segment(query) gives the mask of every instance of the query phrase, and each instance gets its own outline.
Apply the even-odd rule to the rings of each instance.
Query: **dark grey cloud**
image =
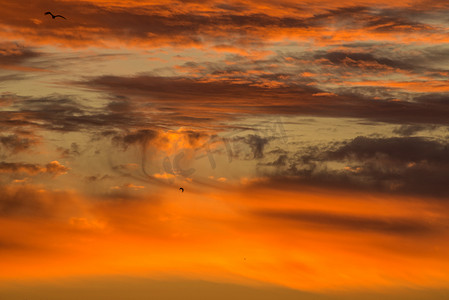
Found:
[[[81,155],[81,152],[80,147],[77,143],[73,142],[69,148],[58,147],[57,149],[61,154],[62,157],[65,158],[75,157]]]
[[[363,28],[369,31],[380,32],[390,32],[429,31],[438,31],[439,28],[431,24],[425,22],[429,21],[429,16],[438,17],[432,11],[428,11],[425,7],[415,7],[392,9],[384,8],[382,9],[374,7],[364,6],[355,6],[348,6],[330,10],[327,12],[316,15],[307,20],[307,24],[318,26],[319,25],[325,25],[322,23],[333,21],[340,29],[348,29]],[[439,21],[444,23],[444,20]]]
[[[324,58],[328,60],[333,64],[343,64],[347,66],[359,67],[359,64],[365,62],[377,63],[377,64],[382,66],[395,68],[407,70],[413,70],[414,66],[404,62],[384,57],[377,57],[371,53],[357,52],[351,52],[334,51],[323,54],[315,54],[317,59]]]
[[[159,107],[160,112],[170,112],[165,115],[161,114],[161,119],[172,117],[172,121],[183,123],[181,116],[187,121],[200,123],[214,121],[230,117],[228,111],[246,113],[280,114],[291,115],[360,118],[392,123],[407,123],[449,124],[449,98],[441,93],[437,101],[434,94],[418,95],[414,97],[412,101],[392,101],[379,99],[375,100],[362,94],[350,93],[343,93],[335,96],[319,95],[325,91],[292,81],[281,87],[264,87],[251,83],[236,83],[225,79],[218,81],[206,82],[191,78],[175,77],[160,77],[147,75],[131,77],[103,76],[77,83],[83,85],[106,91],[115,95],[140,96],[145,95],[154,106]],[[203,119],[204,111],[206,111],[209,118]]]
[[[243,142],[247,144],[250,148],[253,154],[253,159],[260,159],[264,157],[264,149],[271,139],[271,138],[262,137],[257,135],[251,134],[244,138],[243,137]]]
[[[373,28],[373,31],[378,32],[400,32],[421,31],[425,31],[429,32],[434,31],[438,31],[438,28],[431,25],[419,22],[412,20],[409,16],[405,16],[404,12],[396,12],[396,16],[393,11],[389,16],[383,15],[376,15],[371,17],[366,23],[366,27]]]
[[[264,93],[274,94],[268,88],[256,87],[251,87],[246,84],[237,84],[230,82],[223,81],[205,82],[191,78],[185,77],[162,77],[149,75],[147,76],[124,77],[116,76],[103,76],[87,80],[83,82],[79,82],[79,84],[109,91],[112,91],[120,95],[146,95],[156,100],[174,100],[183,102],[188,101],[193,102],[196,98],[203,105],[207,107],[214,106],[214,102],[233,97],[237,98],[248,97],[252,99],[263,96]],[[210,101],[203,104],[204,100]],[[229,103],[230,106],[235,103]],[[299,88],[296,92],[300,92]]]
[[[260,164],[262,174],[268,177],[270,182],[279,188],[283,186],[289,186],[297,188],[302,185],[319,186],[325,188],[335,188],[353,190],[361,190],[433,197],[445,199],[449,196],[449,146],[448,142],[417,137],[370,138],[362,136],[343,142],[337,142],[324,146],[314,146],[308,147],[294,153],[280,154],[273,162]],[[340,167],[334,167],[337,162]]]
[[[233,159],[251,160],[255,159],[259,160],[265,158],[265,148],[270,144],[268,143],[276,138],[272,136],[261,136],[257,134],[248,134],[245,136],[237,136],[223,139],[229,161]],[[210,139],[214,140],[215,138]]]
[[[9,43],[0,43],[0,69],[2,65],[4,66],[19,65],[33,58],[41,56],[42,54],[33,50],[33,49],[23,47],[18,44],[7,42]]]
[[[346,18],[359,18],[364,15],[368,13],[368,7],[359,5],[352,5],[354,6],[339,7],[341,8],[327,10],[326,12],[319,14],[317,14],[310,18],[310,20],[316,21],[320,20],[327,21],[330,19],[337,18],[345,19]]]
[[[24,172],[32,174],[36,174],[42,171],[42,167],[40,165],[25,163],[14,163],[0,162],[0,173],[17,173]]]
[[[86,181],[92,183],[110,179],[114,178],[112,176],[105,174],[107,175],[98,175],[86,176],[85,179]]]
[[[393,73],[401,72],[405,74],[413,74],[421,76],[425,74],[427,78],[432,78],[436,80],[442,80],[446,78],[448,69],[447,67],[448,58],[443,53],[447,52],[447,45],[428,46],[424,48],[417,49],[411,46],[404,45],[402,51],[397,51],[395,44],[390,43],[381,48],[377,48],[375,45],[354,43],[341,45],[336,51],[333,47],[325,50],[320,50],[310,53],[305,53],[301,56],[296,54],[283,54],[299,61],[310,60],[313,58],[322,60],[318,66],[330,72],[335,76],[344,75],[350,72],[362,79],[368,76],[374,78],[379,75],[378,72]],[[414,78],[413,81],[418,81]]]
[[[147,147],[149,143],[153,140],[158,136],[158,132],[153,130],[147,129],[142,129],[134,132],[130,132],[122,134],[116,135],[111,139],[113,143],[122,147],[126,150],[130,145],[139,145],[143,147]]]
[[[12,135],[0,136],[0,146],[7,150],[12,152],[13,153],[17,153],[19,152],[28,150],[39,143],[38,139],[34,137],[24,137],[17,134],[10,134]]]
[[[421,137],[385,138],[371,138],[360,136],[352,140],[343,144],[339,149],[327,152],[326,155],[329,159],[338,160],[350,159],[360,161],[365,161],[369,159],[380,157],[385,160],[389,159],[401,163],[420,162],[425,161],[429,163],[440,164],[449,164],[449,146],[446,142],[430,140]]]
[[[88,130],[89,131],[105,131],[117,128],[123,129],[144,126],[152,126],[151,122],[145,117],[143,113],[137,110],[131,110],[125,111],[117,109],[114,105],[108,105],[104,108],[95,108],[83,105],[80,100],[74,97],[58,95],[37,98],[9,95],[15,99],[9,103],[8,110],[0,111],[0,126],[7,128],[36,128],[64,132]]]

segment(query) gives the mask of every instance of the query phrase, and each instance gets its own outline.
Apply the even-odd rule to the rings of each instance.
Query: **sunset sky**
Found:
[[[350,299],[449,299],[449,5],[443,1],[392,0],[341,1],[321,0],[162,1],[141,0],[57,1],[45,0],[0,0],[0,299],[86,299],[236,299],[323,300]],[[65,19],[43,15],[46,11],[63,15]]]

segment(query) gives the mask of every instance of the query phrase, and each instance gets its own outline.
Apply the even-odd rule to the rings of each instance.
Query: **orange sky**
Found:
[[[143,299],[154,293],[157,299],[178,299],[186,294],[199,299],[396,299],[441,299],[448,296],[449,276],[448,246],[449,106],[447,82],[449,73],[447,4],[428,1],[220,1],[0,1],[0,269],[0,299],[77,297],[81,299]],[[47,11],[66,16],[66,20],[43,15]]]

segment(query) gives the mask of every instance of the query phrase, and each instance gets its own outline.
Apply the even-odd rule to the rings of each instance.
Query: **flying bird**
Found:
[[[180,191],[184,192],[184,188],[180,187],[179,190],[182,190]]]
[[[50,12],[45,12],[44,16],[45,15],[51,15],[52,19],[54,19],[58,17],[65,19],[66,19],[64,16],[60,15],[54,15]]]

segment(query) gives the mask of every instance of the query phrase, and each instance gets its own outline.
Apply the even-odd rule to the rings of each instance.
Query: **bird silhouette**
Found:
[[[52,19],[54,19],[58,17],[65,19],[66,19],[64,16],[60,15],[54,15],[50,12],[45,12],[44,16],[45,15],[51,15]]]
[[[184,188],[180,187],[179,190],[182,190],[180,191],[184,192]]]

